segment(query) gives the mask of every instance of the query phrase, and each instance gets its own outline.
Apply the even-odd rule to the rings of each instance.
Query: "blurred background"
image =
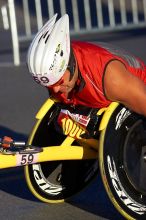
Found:
[[[4,51],[12,49],[13,56],[9,60],[4,58],[4,53],[0,58],[0,62],[6,61],[7,62],[12,61],[15,65],[19,65],[21,62],[25,62],[24,49],[27,49],[29,43],[32,39],[37,31],[41,28],[44,23],[56,13],[57,13],[59,19],[63,14],[68,13],[70,20],[70,30],[72,39],[89,40],[93,40],[97,41],[101,33],[110,33],[128,30],[128,31],[136,29],[145,28],[146,20],[146,0],[1,0],[0,3],[1,11],[0,28],[1,34],[0,43],[3,47]],[[8,39],[6,43],[6,38]],[[5,40],[3,43],[3,38]]]

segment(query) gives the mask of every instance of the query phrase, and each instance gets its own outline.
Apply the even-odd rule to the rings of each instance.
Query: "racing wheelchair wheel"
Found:
[[[88,160],[78,160],[56,161],[52,161],[44,162],[37,164],[29,165],[25,167],[25,176],[27,184],[29,188],[33,195],[43,202],[52,203],[56,203],[63,202],[75,194],[81,191],[84,187],[88,185],[93,178],[95,178],[98,172],[98,161],[94,159]],[[56,132],[54,120],[48,123],[49,118],[55,111],[55,105],[51,107],[51,108],[42,120],[36,124],[35,132],[33,131],[30,139],[31,141],[29,144],[36,146],[43,146],[41,147],[49,146],[53,146],[60,145],[66,137],[62,134]]]
[[[131,111],[122,105],[118,105],[118,106],[114,108],[111,114],[107,119],[107,124],[106,128],[102,131],[100,139],[99,157],[100,165],[100,170],[103,182],[108,195],[117,210],[127,219],[138,219],[142,220],[146,219],[146,159],[146,118],[135,113]]]

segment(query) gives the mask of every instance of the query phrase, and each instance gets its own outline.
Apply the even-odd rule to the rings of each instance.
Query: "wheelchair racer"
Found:
[[[81,105],[94,108],[99,108],[106,107],[113,101],[115,101],[123,104],[134,111],[145,116],[146,116],[146,67],[143,61],[127,52],[114,46],[102,43],[93,44],[86,42],[75,41],[70,43],[69,22],[69,18],[67,13],[56,22],[57,15],[54,15],[41,29],[36,35],[31,44],[28,51],[27,62],[30,73],[35,81],[48,89],[50,94],[61,102],[73,106]]]

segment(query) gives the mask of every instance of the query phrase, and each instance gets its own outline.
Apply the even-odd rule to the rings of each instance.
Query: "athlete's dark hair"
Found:
[[[68,66],[67,68],[70,72],[70,80],[71,80],[74,74],[76,65],[76,62],[72,47],[71,46],[70,52],[70,56]]]

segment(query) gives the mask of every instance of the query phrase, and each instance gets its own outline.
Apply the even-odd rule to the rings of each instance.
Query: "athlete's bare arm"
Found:
[[[108,64],[105,75],[104,80],[104,87],[106,95],[109,100],[116,101],[120,102],[134,111],[145,116],[146,116],[146,86],[143,81],[138,78],[130,73],[123,64],[119,61],[113,61]]]

